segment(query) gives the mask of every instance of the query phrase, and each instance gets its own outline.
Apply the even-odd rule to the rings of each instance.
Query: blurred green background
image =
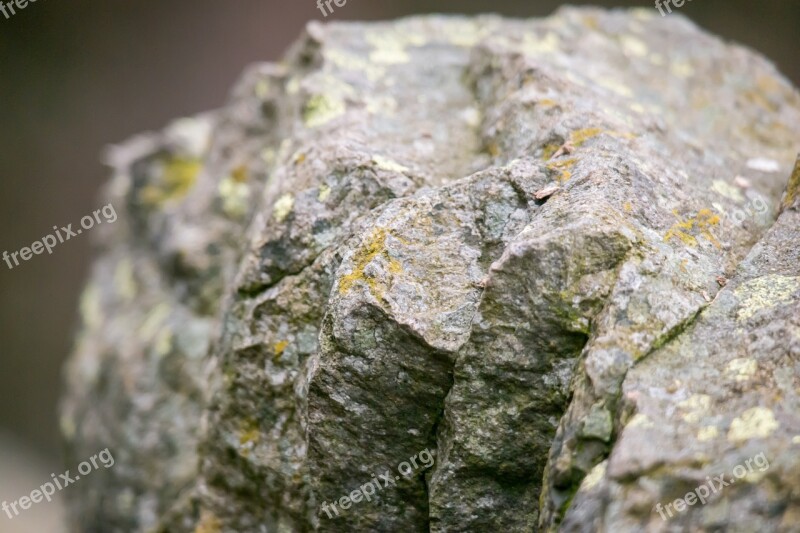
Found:
[[[242,69],[252,62],[278,59],[310,20],[323,20],[314,0],[114,0],[70,0],[66,2],[40,0],[7,20],[0,15],[0,250],[15,251],[48,233],[53,226],[73,223],[100,206],[97,193],[106,176],[99,157],[104,147],[143,130],[157,129],[173,118],[221,106]],[[37,463],[61,472],[57,415],[61,364],[70,351],[77,320],[77,300],[91,261],[91,238],[84,235],[56,248],[52,256],[41,255],[11,271],[0,262],[0,485],[10,482],[9,464]],[[675,10],[725,38],[749,45],[772,59],[797,85],[800,80],[800,33],[800,1],[697,0]],[[382,19],[422,13],[468,13],[491,12],[520,17],[545,16],[562,4],[556,1],[464,0],[460,1],[350,0],[327,19]],[[608,6],[633,6],[656,10],[651,1],[634,2],[592,2]],[[20,486],[16,498],[31,488]]]

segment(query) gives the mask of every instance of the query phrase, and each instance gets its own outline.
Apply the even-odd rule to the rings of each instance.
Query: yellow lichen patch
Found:
[[[790,208],[800,196],[800,154],[796,161],[792,175],[787,186],[786,192],[782,204],[783,208],[786,209]]]
[[[766,93],[779,92],[782,86],[782,84],[779,80],[772,76],[764,74],[757,76],[756,83],[760,90]]]
[[[173,345],[173,336],[172,332],[168,329],[164,329],[159,332],[156,338],[154,345],[154,349],[159,356],[164,356],[171,352]]]
[[[588,29],[593,30],[599,30],[599,22],[598,18],[594,15],[587,15],[583,17],[583,23]]]
[[[645,57],[649,51],[646,44],[639,39],[631,35],[624,35],[620,37],[623,50],[627,55],[635,57]]]
[[[77,429],[75,421],[73,417],[66,415],[61,415],[59,418],[59,426],[61,430],[63,435],[70,440],[76,435]]]
[[[479,24],[475,21],[469,20],[457,20],[453,19],[441,27],[440,34],[445,41],[457,46],[470,48],[475,46],[482,41],[493,28],[489,27],[483,23]]]
[[[249,206],[250,188],[232,174],[222,180],[218,186],[218,194],[222,202],[223,211],[229,216],[234,217],[241,217],[245,215]]]
[[[725,377],[739,382],[748,380],[753,377],[758,368],[757,362],[753,359],[741,358],[737,358],[730,361],[727,366],[725,372]]]
[[[331,193],[331,189],[328,185],[323,183],[319,186],[318,191],[318,201],[323,203],[327,200]]]
[[[714,426],[707,426],[702,428],[698,431],[697,438],[700,442],[704,442],[712,440],[718,437],[719,433],[718,428]]]
[[[396,99],[390,96],[376,96],[370,95],[363,98],[368,113],[375,115],[394,116],[398,108],[398,103]]]
[[[294,196],[290,193],[286,193],[277,200],[273,207],[273,216],[276,222],[281,223],[286,219],[293,209],[294,203]]]
[[[558,105],[558,104],[555,100],[547,98],[543,98],[545,99],[538,100],[536,104],[547,107],[553,107]]]
[[[721,245],[711,231],[711,228],[718,225],[720,221],[720,217],[710,210],[704,208],[699,211],[695,217],[692,217],[674,224],[666,233],[664,240],[668,242],[671,238],[676,237],[686,245],[696,247],[698,244],[696,236],[701,235],[711,242],[716,248],[721,248]]]
[[[703,394],[695,394],[684,400],[678,404],[678,408],[686,412],[682,417],[687,423],[698,423],[709,410],[711,406],[711,397]]]
[[[377,279],[365,276],[365,269],[371,262],[380,256],[385,258],[388,264],[388,270],[393,274],[399,274],[402,270],[402,266],[399,261],[390,257],[385,247],[385,240],[388,234],[387,230],[383,228],[378,228],[370,235],[362,246],[355,254],[352,260],[354,264],[351,273],[343,276],[339,281],[339,292],[344,295],[359,281],[366,283],[372,295],[379,299],[383,297],[382,283]]]
[[[292,95],[296,94],[300,91],[301,85],[301,81],[299,76],[292,76],[286,84],[286,90],[287,94]]]
[[[641,413],[637,413],[630,419],[626,425],[626,427],[636,427],[649,428],[654,427],[653,421],[647,416]]]
[[[260,438],[260,433],[258,425],[255,421],[250,420],[245,423],[239,434],[239,442],[241,446],[246,446],[250,447],[249,445],[257,443]]]
[[[428,43],[427,37],[414,31],[398,28],[392,29],[368,30],[365,34],[365,41],[376,49],[404,49],[408,47],[418,47],[423,46]]]
[[[277,154],[275,148],[269,147],[263,150],[260,154],[261,159],[266,165],[270,166],[274,165],[276,158]]]
[[[567,181],[571,178],[572,174],[570,169],[577,163],[577,159],[572,158],[566,160],[549,163],[547,166],[548,169],[554,171],[559,172],[558,181],[562,183]]]
[[[276,360],[279,359],[289,344],[289,342],[285,340],[284,340],[276,343],[275,342],[274,349],[274,355]]]
[[[747,102],[757,105],[772,113],[779,111],[780,108],[778,104],[764,97],[760,90],[751,89],[743,92],[741,94]]]
[[[800,290],[800,277],[796,277],[774,274],[760,277],[744,283],[735,290],[735,294],[739,301],[739,309],[736,315],[739,321],[747,320],[763,309],[775,307],[790,300],[793,294]]]
[[[151,342],[169,317],[172,311],[171,306],[167,303],[162,302],[154,307],[146,316],[138,332],[140,339],[146,342]]]
[[[555,153],[559,150],[560,146],[556,144],[551,143],[544,146],[543,151],[542,157],[545,161],[551,159]]]
[[[352,272],[342,277],[339,283],[339,291],[343,294],[349,291],[357,281],[365,279],[364,270],[369,263],[384,251],[385,240],[387,233],[384,228],[377,228],[367,240],[367,241],[356,253],[353,258],[354,264]]]
[[[152,206],[157,206],[171,200],[175,200],[184,197],[195,183],[203,164],[197,159],[191,158],[175,157],[163,162],[161,175],[159,181],[145,186],[139,193],[140,200],[145,204]]]
[[[312,128],[318,127],[327,123],[344,114],[346,110],[346,104],[342,99],[332,96],[318,95],[314,95],[307,102],[303,112],[303,117],[304,123],[307,127]]]
[[[607,461],[603,461],[594,467],[584,479],[581,483],[580,490],[583,491],[587,491],[592,489],[598,485],[605,475],[607,465]]]
[[[535,35],[529,34],[524,35],[522,43],[521,50],[524,54],[534,56],[546,53],[551,53],[555,52],[559,49],[560,41],[558,36],[552,32],[548,32],[543,38],[539,38]]]
[[[254,92],[257,97],[258,98],[263,100],[266,99],[269,94],[270,90],[270,83],[268,79],[259,79],[254,88]]]
[[[656,17],[652,8],[647,9],[641,7],[631,8],[630,12],[633,16],[640,20],[645,21],[649,21]]]
[[[694,69],[690,63],[683,61],[676,61],[670,64],[670,70],[673,75],[677,77],[684,78],[688,78],[695,73]]]
[[[396,275],[402,273],[403,269],[402,264],[399,260],[393,258],[389,259],[388,268],[389,272]]]
[[[623,210],[627,213],[628,213],[632,212],[633,208],[632,204],[630,201],[626,201],[623,205]]]
[[[136,295],[137,291],[137,287],[134,275],[133,264],[129,259],[123,259],[118,264],[114,272],[114,285],[117,295],[122,299],[126,301],[131,301]]]
[[[543,157],[547,160],[551,158],[557,154],[566,153],[570,151],[581,147],[589,140],[603,134],[618,137],[630,139],[635,138],[633,134],[607,130],[597,127],[585,128],[573,131],[570,135],[568,140],[563,147],[553,144],[549,144],[544,147]]]
[[[745,199],[740,189],[722,180],[714,180],[712,184],[712,190],[738,203],[742,203]]]
[[[371,160],[381,169],[393,172],[404,173],[408,172],[410,170],[408,168],[392,160],[383,157],[379,155],[374,155]]]
[[[571,142],[576,148],[582,146],[586,141],[603,133],[603,129],[594,127],[596,128],[586,128],[578,130],[572,132],[571,137],[570,135]]]
[[[238,183],[245,183],[248,179],[248,168],[244,165],[240,165],[232,169],[231,176],[234,181]]]
[[[727,436],[729,441],[734,442],[740,442],[756,438],[765,438],[770,436],[780,426],[771,410],[763,407],[755,407],[745,411],[740,417],[735,418],[732,422]]]
[[[369,57],[371,62],[377,64],[395,64],[406,63],[410,61],[410,57],[406,48],[423,46],[428,42],[426,37],[410,29],[402,29],[398,28],[391,30],[383,30],[367,31],[365,34],[365,41],[374,48]]]
[[[91,329],[100,325],[103,317],[102,313],[101,298],[101,294],[97,285],[93,283],[86,287],[81,295],[79,305],[80,313],[85,327]]]
[[[376,64],[398,64],[407,63],[410,61],[410,57],[404,48],[390,48],[373,50],[370,54],[370,61]]]
[[[309,81],[310,86],[315,88],[315,93],[326,95],[333,99],[349,100],[360,99],[360,92],[351,84],[327,72],[315,74]]]
[[[323,58],[341,69],[359,71],[365,74],[367,79],[374,82],[384,76],[386,72],[384,68],[371,63],[362,57],[338,49],[325,47],[323,51]]]
[[[642,114],[646,113],[646,109],[642,104],[635,102],[628,107],[633,111],[637,113]]]
[[[216,515],[209,511],[203,509],[201,513],[200,520],[193,533],[221,533],[222,529],[222,523]]]
[[[633,98],[634,94],[630,87],[613,78],[604,78],[600,77],[595,80],[597,84],[621,96],[628,98]]]

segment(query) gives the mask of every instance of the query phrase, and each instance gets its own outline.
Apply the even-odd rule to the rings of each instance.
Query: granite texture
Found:
[[[422,16],[384,23],[312,23],[282,63],[252,66],[221,110],[177,121],[160,133],[146,134],[108,152],[113,175],[106,194],[121,216],[101,234],[101,250],[81,304],[83,324],[67,373],[62,423],[72,463],[109,446],[117,464],[70,489],[73,531],[246,532],[335,531],[799,531],[800,520],[800,166],[794,167],[800,136],[800,95],[766,59],[707,34],[677,14],[662,19],[654,9],[627,11],[563,8],[546,20]],[[656,509],[761,452],[770,464],[666,520]],[[342,506],[340,498],[429,448],[436,462],[396,476],[369,500]],[[339,501],[335,515],[321,509]]]

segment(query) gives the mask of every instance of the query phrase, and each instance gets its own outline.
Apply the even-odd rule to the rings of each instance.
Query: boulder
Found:
[[[391,22],[311,24],[281,64],[257,64],[247,71],[224,107],[131,140],[107,153],[113,175],[105,194],[120,215],[100,236],[100,252],[81,302],[82,327],[68,367],[61,425],[73,463],[109,447],[117,463],[69,489],[73,531],[254,532],[327,531],[797,531],[800,509],[800,165],[794,167],[800,136],[800,94],[761,56],[705,33],[677,13],[663,19],[655,9],[605,11],[592,8],[562,8],[546,20],[425,16]],[[722,474],[730,482],[697,501],[699,487]]]

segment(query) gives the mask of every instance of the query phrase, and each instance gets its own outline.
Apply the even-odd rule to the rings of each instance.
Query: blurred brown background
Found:
[[[38,0],[7,20],[0,14],[0,250],[16,251],[47,234],[53,226],[74,223],[100,205],[96,194],[106,175],[99,161],[103,147],[140,131],[159,128],[171,119],[220,106],[240,72],[251,62],[278,59],[307,21],[323,19],[314,0],[105,0]],[[77,297],[89,270],[91,237],[84,235],[56,248],[52,256],[37,256],[11,271],[0,262],[0,437],[15,440],[21,448],[43,459],[45,467],[61,471],[56,407],[60,386],[60,366],[69,352],[77,320]],[[675,10],[715,33],[751,46],[776,61],[784,73],[800,85],[800,33],[800,1],[697,0]],[[466,13],[495,12],[511,16],[544,16],[562,4],[556,1],[468,0],[456,1],[350,0],[327,19],[376,19],[431,12]],[[650,0],[619,2],[598,1],[593,4],[655,8]],[[0,482],[9,473],[0,470]],[[20,487],[19,496],[31,489]]]

